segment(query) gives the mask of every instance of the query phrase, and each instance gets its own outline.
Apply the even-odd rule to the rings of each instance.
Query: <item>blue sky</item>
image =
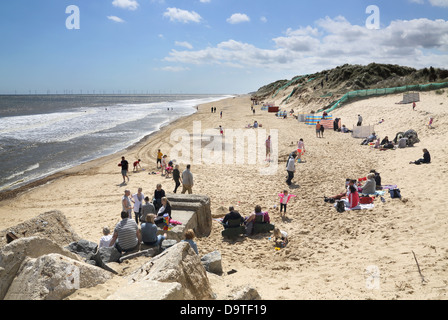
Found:
[[[0,93],[42,93],[84,92],[189,93],[247,93],[278,79],[290,79],[294,76],[317,72],[347,63],[366,64],[373,62],[399,64],[419,68],[427,66],[448,67],[448,0],[391,0],[387,1],[329,0],[302,1],[297,0],[40,0],[0,1]],[[66,20],[72,16],[65,9],[74,4],[79,10],[79,29],[67,29]],[[367,28],[366,21],[374,12],[365,13],[370,4],[378,8],[379,28]]]

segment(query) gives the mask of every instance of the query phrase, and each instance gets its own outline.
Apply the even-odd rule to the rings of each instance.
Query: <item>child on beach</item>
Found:
[[[105,247],[109,247],[111,242],[112,236],[110,233],[110,229],[107,227],[103,227],[103,235],[100,240],[99,247],[100,248]]]
[[[298,162],[300,163],[302,161],[301,158],[302,156],[305,152],[305,146],[304,141],[305,140],[301,139],[300,140],[298,143],[298,151],[297,149],[298,157]]]
[[[280,212],[281,214],[283,210],[284,212],[284,216],[286,216],[286,211],[288,202],[293,198],[297,196],[290,194],[289,193],[287,190],[284,190],[282,194],[281,192],[278,196],[280,197]]]
[[[161,165],[162,175],[164,175],[164,171],[166,175],[167,163],[167,155],[164,155],[162,158]]]
[[[137,162],[136,160],[133,165],[133,172],[138,172],[139,169],[143,169],[142,168],[140,164],[141,160],[139,158]]]
[[[157,168],[159,168],[159,163],[161,166],[163,154],[159,148],[157,156]]]
[[[277,227],[275,227],[273,234],[276,248],[285,248],[289,241],[288,238],[288,234],[284,231],[281,230]]]
[[[194,250],[196,254],[199,254],[198,251],[197,245],[193,239],[195,238],[195,235],[194,230],[190,229],[185,232],[185,239],[181,241],[184,242],[188,242],[193,250]]]

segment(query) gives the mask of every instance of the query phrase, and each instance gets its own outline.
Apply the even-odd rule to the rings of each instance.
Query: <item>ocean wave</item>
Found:
[[[39,165],[41,164],[37,163],[28,167],[28,168],[24,170],[13,174],[8,177],[5,178],[5,180],[10,180],[22,175],[26,174],[26,173],[37,169],[41,166]]]

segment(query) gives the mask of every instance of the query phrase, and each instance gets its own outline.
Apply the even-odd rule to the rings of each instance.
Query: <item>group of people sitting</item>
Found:
[[[346,207],[352,209],[357,208],[360,204],[360,195],[364,195],[368,196],[377,194],[377,190],[381,190],[381,175],[374,170],[370,170],[372,171],[366,177],[361,179],[346,179],[346,190],[341,193],[331,197],[324,197],[324,201],[330,203],[335,203],[336,201],[345,200],[346,204]]]
[[[270,217],[268,212],[263,212],[261,206],[257,205],[254,212],[247,217],[242,217],[241,215],[233,206],[229,207],[229,213],[223,218],[222,223],[225,229],[235,228],[239,227],[243,225],[245,226],[246,234],[249,236],[253,234],[254,225],[257,217],[261,217],[262,223],[270,224]],[[238,223],[234,223],[237,221]]]

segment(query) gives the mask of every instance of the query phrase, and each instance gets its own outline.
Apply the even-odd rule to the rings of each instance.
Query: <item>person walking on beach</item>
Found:
[[[158,150],[157,159],[157,169],[159,169],[159,163],[161,167],[163,154],[160,149]]]
[[[357,126],[359,126],[357,127],[362,126],[363,119],[361,115],[358,115],[358,121]]]
[[[266,160],[264,161],[269,161],[270,163],[271,159],[270,160],[271,152],[271,144],[272,146],[271,136],[269,136],[266,141],[265,143],[266,145]]]
[[[222,119],[223,113],[221,110],[220,115],[221,120]]]
[[[192,194],[192,188],[194,184],[193,177],[193,175],[190,170],[191,170],[191,165],[187,165],[187,166],[186,170],[183,171],[182,176],[182,183],[183,185],[182,194],[184,194],[188,191],[189,194]]]
[[[123,185],[126,181],[125,182],[126,177],[129,183],[128,169],[129,171],[129,164],[127,160],[126,161],[124,156],[123,156],[121,161],[119,165],[121,167],[121,171],[123,179]]]
[[[286,182],[290,187],[292,184],[292,179],[293,181],[295,170],[296,172],[295,164],[297,153],[298,152],[293,152],[289,159],[288,158],[287,166],[288,180],[287,178]]]
[[[175,182],[175,188],[173,192],[173,193],[177,193],[178,188],[181,184],[181,180],[182,181],[180,176],[179,165],[176,165],[174,170],[173,171],[173,179]]]
[[[316,137],[319,138],[321,137],[321,126],[320,122],[317,122],[316,127]]]
[[[321,124],[320,129],[320,133],[322,139],[324,137],[324,133],[325,129],[324,125]]]

